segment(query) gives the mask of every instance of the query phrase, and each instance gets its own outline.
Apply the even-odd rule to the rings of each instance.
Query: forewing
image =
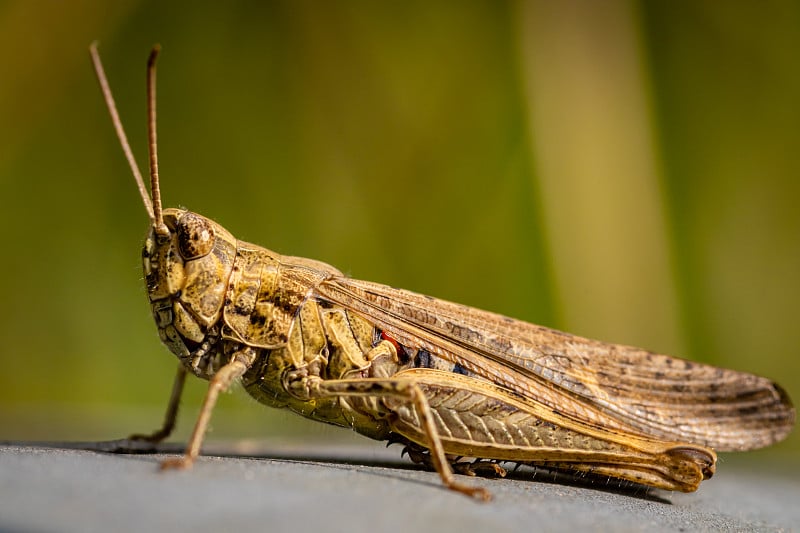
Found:
[[[723,451],[761,448],[784,438],[794,425],[794,410],[786,393],[776,384],[762,377],[667,356],[632,347],[591,340],[492,313],[375,283],[334,276],[322,282],[317,288],[319,297],[359,313],[406,346],[425,349],[526,398],[540,402],[561,414],[605,427],[669,440],[696,443]]]

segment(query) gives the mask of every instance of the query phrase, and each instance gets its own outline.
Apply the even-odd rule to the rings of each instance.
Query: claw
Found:
[[[188,469],[193,465],[193,460],[187,456],[183,456],[179,458],[173,458],[167,459],[161,462],[160,466],[160,470],[164,471],[165,470],[175,469],[179,470]]]
[[[491,493],[487,490],[483,488],[464,485],[454,482],[448,485],[448,488],[484,502],[489,502],[492,498]]]

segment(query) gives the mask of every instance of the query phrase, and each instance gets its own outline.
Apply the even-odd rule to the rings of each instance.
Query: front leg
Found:
[[[484,501],[489,501],[492,497],[486,489],[462,484],[456,481],[439,436],[428,401],[419,386],[412,379],[392,378],[381,378],[324,380],[317,376],[304,376],[296,375],[297,379],[284,383],[289,391],[298,398],[305,400],[334,397],[363,397],[398,398],[412,403],[419,414],[422,431],[427,441],[425,445],[430,451],[430,458],[444,485],[450,489]]]
[[[211,379],[201,410],[183,457],[167,459],[161,463],[161,470],[174,468],[183,469],[191,467],[200,452],[201,445],[209,423],[213,409],[217,401],[220,392],[227,390],[232,383],[243,375],[248,370],[251,357],[247,357],[253,349],[247,348],[236,353],[230,362],[218,370]]]
[[[186,378],[187,372],[182,363],[179,363],[163,423],[161,428],[149,434],[134,434],[128,437],[128,440],[133,441],[147,442],[155,444],[159,443],[168,437],[172,432],[175,426],[178,412],[179,405]]]
[[[99,443],[98,449],[112,453],[151,453],[157,451],[157,444],[161,442],[171,434],[176,424],[178,409],[186,377],[187,372],[183,365],[179,363],[177,372],[175,376],[169,401],[162,426],[151,433],[133,434],[125,438]]]

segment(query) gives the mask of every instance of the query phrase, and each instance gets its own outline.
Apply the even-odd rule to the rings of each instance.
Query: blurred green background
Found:
[[[152,43],[162,43],[158,86],[160,159],[164,205],[183,206],[214,218],[239,237],[280,252],[323,260],[358,278],[379,281],[607,341],[630,344],[773,377],[800,399],[798,303],[800,299],[800,67],[800,5],[796,2],[310,2],[190,3],[8,0],[0,5],[0,179],[3,191],[0,335],[0,439],[108,439],[155,428],[161,420],[177,360],[158,341],[146,300],[139,258],[147,220],[91,71],[86,47],[97,38],[112,88],[140,164],[146,163],[145,62]],[[349,433],[261,407],[240,391],[222,398],[210,438],[338,438]],[[176,439],[186,439],[206,384],[192,379]],[[799,457],[800,439],[796,433],[768,453]]]

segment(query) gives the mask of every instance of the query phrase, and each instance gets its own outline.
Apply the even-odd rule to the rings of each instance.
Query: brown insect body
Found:
[[[350,279],[331,266],[308,259],[284,256],[236,239],[219,224],[189,211],[168,209],[161,213],[154,156],[151,152],[153,208],[139,183],[153,223],[142,254],[149,298],[161,339],[181,361],[164,428],[145,439],[160,441],[171,432],[186,371],[212,382],[185,457],[163,463],[168,467],[188,467],[196,457],[218,393],[239,378],[247,392],[263,404],[292,410],[311,419],[349,427],[373,439],[406,441],[412,450],[429,450],[420,458],[434,466],[447,487],[488,500],[487,491],[456,482],[450,465],[459,457],[530,464],[604,475],[671,490],[692,491],[715,472],[716,450],[745,450],[766,446],[787,436],[794,422],[794,410],[785,392],[768,379],[624,346],[594,341],[457,304],[374,283]],[[151,146],[155,146],[154,96],[151,91]],[[104,90],[116,126],[121,130],[109,91]],[[107,88],[94,48],[92,52],[103,87]],[[154,59],[151,55],[150,86],[154,91]]]
[[[424,447],[428,442],[417,413],[405,398],[362,396],[363,392],[315,397],[308,382],[377,379],[414,382],[422,390],[436,421],[445,454],[518,462],[589,471],[676,490],[692,490],[713,473],[716,457],[712,449],[747,449],[776,441],[785,431],[779,408],[786,399],[777,387],[763,378],[664,356],[629,347],[598,342],[405,291],[347,278],[331,266],[301,258],[285,257],[255,245],[238,241],[218,224],[195,213],[168,208],[163,214],[169,238],[150,233],[142,255],[151,303],[162,340],[194,375],[208,379],[237,357],[247,366],[241,380],[245,389],[261,403],[291,410],[309,418],[348,427],[381,441],[396,433]],[[380,338],[386,330],[400,345]]]

